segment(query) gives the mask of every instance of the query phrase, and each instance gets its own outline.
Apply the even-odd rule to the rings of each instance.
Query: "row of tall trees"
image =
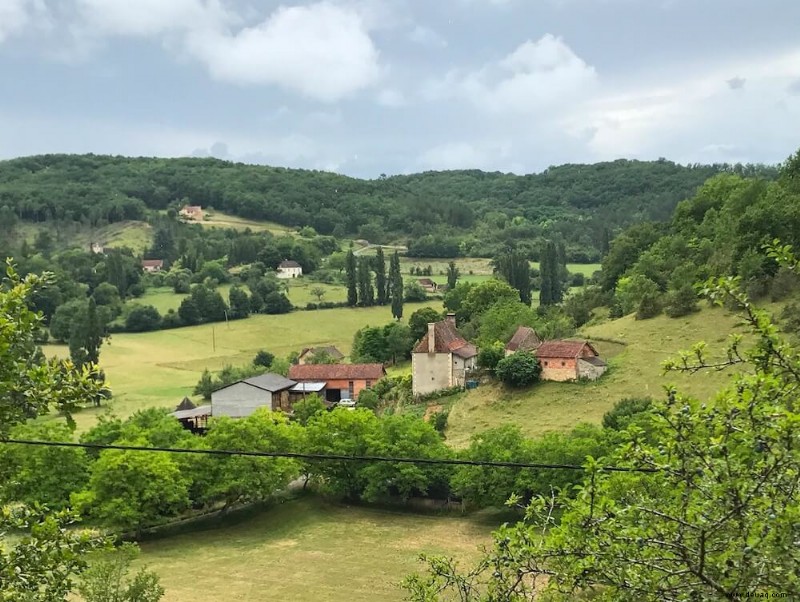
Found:
[[[383,249],[379,247],[374,257],[356,257],[352,249],[348,250],[345,259],[345,279],[347,290],[347,305],[367,307],[367,306],[391,304],[392,314],[397,320],[402,317],[404,294],[403,281],[400,269],[399,255],[396,251],[390,259],[389,271],[387,276],[385,255]]]

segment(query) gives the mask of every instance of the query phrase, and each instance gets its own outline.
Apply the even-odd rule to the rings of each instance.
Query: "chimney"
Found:
[[[435,323],[428,323],[428,353],[435,354]]]
[[[455,327],[456,325],[456,314],[454,313],[448,313],[446,317],[446,321],[450,323],[451,325]]]

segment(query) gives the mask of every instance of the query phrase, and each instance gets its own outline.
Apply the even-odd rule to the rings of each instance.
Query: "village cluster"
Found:
[[[338,406],[354,409],[359,393],[386,376],[385,367],[380,363],[360,364],[335,363],[331,364],[309,364],[306,359],[321,351],[340,363],[345,356],[335,347],[305,348],[300,355],[297,364],[291,366],[287,377],[272,373],[251,377],[220,388],[212,393],[210,404],[195,406],[187,397],[172,414],[190,430],[203,430],[210,416],[249,417],[257,408],[266,407],[276,411],[291,413],[293,404],[311,394],[318,395],[330,409]],[[415,397],[453,388],[465,388],[471,376],[477,373],[478,349],[462,337],[456,327],[455,314],[448,314],[444,320],[428,323],[427,332],[412,350],[412,390]],[[542,341],[533,328],[520,325],[505,347],[505,356],[520,352],[535,353],[541,367],[541,380],[555,381],[596,380],[608,367],[588,340],[560,340]]]

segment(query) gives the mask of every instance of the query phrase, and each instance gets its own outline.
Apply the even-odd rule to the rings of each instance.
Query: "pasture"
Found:
[[[451,555],[466,563],[476,559],[481,545],[490,541],[491,521],[476,517],[420,515],[361,507],[329,504],[315,498],[307,497],[282,503],[244,518],[231,516],[201,530],[143,543],[141,561],[157,572],[166,591],[163,602],[188,602],[310,600],[322,602],[401,601],[405,593],[399,586],[404,577],[425,567],[417,560],[420,552]]]
[[[457,395],[448,419],[447,442],[454,447],[465,447],[473,434],[505,424],[518,424],[527,435],[536,436],[549,431],[566,430],[581,422],[600,423],[604,414],[619,400],[627,397],[664,396],[664,386],[675,385],[679,392],[708,400],[730,380],[731,371],[712,371],[693,374],[663,373],[662,364],[701,340],[706,342],[710,352],[723,356],[728,333],[735,329],[738,317],[719,308],[705,308],[700,312],[674,320],[663,315],[652,319],[636,321],[632,315],[585,328],[582,334],[594,342],[599,353],[609,364],[609,371],[595,383],[540,383],[528,389],[513,391],[496,384],[480,385],[477,389]]]
[[[152,242],[152,228],[148,223],[141,221],[122,221],[94,228],[75,222],[66,224],[59,222],[49,222],[37,223],[22,221],[15,226],[15,237],[33,244],[39,232],[46,230],[52,235],[55,248],[61,249],[74,248],[80,248],[88,251],[91,242],[97,242],[108,248],[130,248],[136,253],[142,253]]]
[[[249,229],[253,232],[269,232],[276,236],[289,235],[296,235],[296,231],[290,227],[271,222],[259,220],[253,220],[214,210],[207,211],[208,217],[202,221],[192,222],[187,223],[197,223],[209,228],[228,228],[238,230],[244,230]]]
[[[117,333],[101,348],[100,365],[105,372],[114,393],[112,408],[117,415],[125,416],[145,407],[175,407],[185,395],[191,396],[193,388],[205,368],[215,371],[227,364],[242,365],[250,362],[258,350],[265,348],[280,358],[305,347],[335,345],[345,354],[349,353],[354,333],[363,326],[387,324],[392,320],[389,306],[365,308],[342,308],[312,311],[298,311],[281,315],[254,315],[248,319],[145,333]],[[75,416],[81,430],[91,427],[98,413],[105,409],[86,409]],[[69,353],[65,345],[45,346],[45,354],[65,356]],[[406,316],[429,303],[405,305]]]

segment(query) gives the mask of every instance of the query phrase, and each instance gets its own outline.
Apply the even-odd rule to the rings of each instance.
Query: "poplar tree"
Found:
[[[402,318],[403,314],[403,296],[404,296],[402,276],[400,270],[399,256],[396,251],[391,259],[390,266],[389,279],[391,298],[391,304],[392,316],[398,320]]]
[[[358,301],[357,276],[356,271],[356,259],[352,249],[349,249],[345,261],[345,267],[347,287],[347,302],[348,306],[355,306]]]
[[[384,255],[382,247],[378,247],[375,262],[375,283],[377,303],[379,305],[385,305],[388,299],[387,290],[386,268]]]
[[[460,276],[460,270],[456,265],[454,261],[450,261],[446,272],[447,278],[447,284],[448,290],[451,290],[455,287]]]
[[[526,256],[522,253],[518,251],[511,251],[503,254],[494,260],[494,269],[514,288],[518,291],[521,302],[526,305],[530,305],[532,300],[531,295],[530,266]]]
[[[361,257],[358,261],[357,274],[357,283],[358,303],[365,307],[374,305],[375,301],[374,296],[374,290],[371,279],[371,272],[369,264],[369,259],[365,257]]]

